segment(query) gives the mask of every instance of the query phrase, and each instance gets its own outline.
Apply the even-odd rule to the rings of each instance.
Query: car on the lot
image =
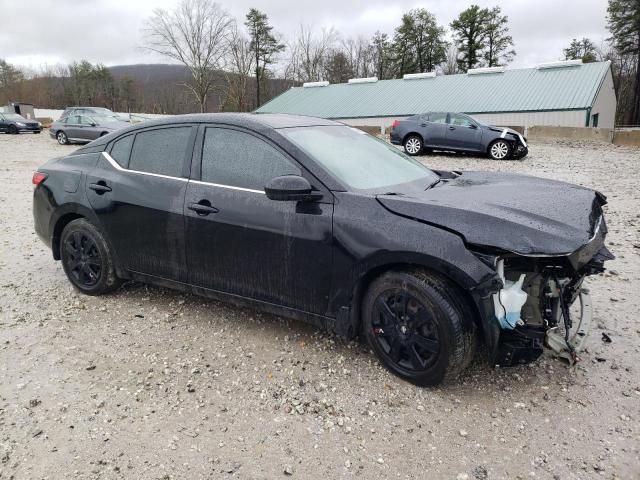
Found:
[[[52,123],[49,129],[50,136],[55,139],[62,145],[70,143],[86,143],[123,128],[129,127],[130,124],[112,116],[98,115],[95,114],[91,116],[87,115],[71,115]]]
[[[503,128],[487,125],[465,114],[450,112],[429,112],[393,122],[390,137],[391,143],[403,146],[406,153],[413,156],[436,150],[460,152],[475,154],[486,155],[495,160],[518,159],[524,158],[528,152],[527,140],[518,132],[509,128]]]
[[[102,137],[66,156],[46,162],[33,174],[35,231],[61,263],[70,283],[84,294],[97,295],[112,291],[129,279],[187,291],[307,321],[349,338],[362,333],[387,369],[418,385],[433,385],[456,377],[471,362],[478,342],[484,343],[492,361],[503,366],[530,361],[541,355],[543,342],[571,359],[585,337],[591,312],[588,292],[582,288],[584,277],[604,271],[604,262],[612,257],[605,245],[604,195],[587,188],[546,179],[502,173],[434,171],[381,140],[341,123],[309,117],[264,114],[205,114],[178,116],[134,126]]]
[[[102,107],[76,106],[76,107],[66,107],[61,116],[59,120],[61,120],[71,115],[86,115],[90,116],[94,115],[107,116],[118,117],[112,110]]]
[[[0,132],[11,134],[17,134],[21,132],[30,132],[39,134],[42,130],[42,125],[40,122],[27,119],[18,114],[12,113],[6,113],[0,112]]]

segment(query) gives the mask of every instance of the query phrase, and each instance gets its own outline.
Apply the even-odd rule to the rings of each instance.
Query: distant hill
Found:
[[[151,82],[166,81],[183,81],[190,78],[190,73],[187,67],[182,65],[170,64],[136,64],[132,65],[121,65],[109,67],[108,68],[114,78],[119,79],[126,77],[130,78],[142,84],[146,84]]]
[[[172,64],[136,64],[107,67],[115,80],[130,79],[136,84],[138,102],[142,103],[149,113],[189,113],[197,111],[197,105],[191,94],[183,84],[191,80],[191,74],[188,68],[182,65]],[[217,111],[224,109],[225,93],[229,80],[233,78],[233,74],[217,71],[215,76],[214,85],[208,101],[208,111]],[[292,86],[294,82],[287,80],[274,78],[267,80],[266,86],[263,90],[263,103],[278,95]],[[247,98],[252,105],[255,95],[255,81],[252,77],[247,84]]]

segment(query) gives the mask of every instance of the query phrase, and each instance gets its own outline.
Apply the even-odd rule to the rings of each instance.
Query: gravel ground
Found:
[[[609,273],[589,280],[595,311],[595,325],[580,364],[572,369],[549,354],[527,367],[494,369],[478,361],[457,384],[435,389],[419,389],[388,374],[364,346],[335,339],[304,324],[179,293],[130,283],[114,294],[96,298],[75,293],[60,267],[32,230],[30,173],[42,162],[74,149],[59,146],[45,135],[0,136],[0,478],[94,479],[99,478],[336,478],[541,479],[640,478],[640,300],[640,191],[638,187],[640,151],[609,146],[563,142],[533,145],[529,156],[522,162],[498,162],[452,155],[423,158],[433,168],[513,171],[569,181],[597,188],[608,196],[609,247],[617,256]],[[606,332],[612,343],[602,341]]]

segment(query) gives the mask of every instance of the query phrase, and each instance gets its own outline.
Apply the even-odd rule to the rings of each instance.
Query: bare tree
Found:
[[[232,29],[229,45],[228,63],[229,69],[225,73],[227,78],[228,88],[226,106],[237,111],[244,111],[248,110],[250,105],[248,95],[250,78],[254,65],[254,58],[251,46],[251,40],[238,29],[235,24]]]
[[[306,27],[301,25],[298,35],[289,46],[290,52],[290,56],[289,63],[287,67],[287,73],[289,77],[295,80],[304,82],[321,81],[325,75],[325,68],[328,57],[337,40],[337,33],[333,28],[327,29],[323,28],[319,34],[313,31],[312,27]]]
[[[368,77],[376,73],[375,57],[376,57],[375,47],[365,38],[360,36],[356,38],[350,37],[343,41],[343,50],[349,61],[350,68],[357,77]]]
[[[458,66],[458,48],[454,45],[449,45],[446,52],[446,58],[442,66],[442,72],[446,75],[450,75],[460,73],[460,70]]]
[[[153,14],[147,21],[145,31],[145,45],[147,49],[184,64],[192,73],[192,81],[186,84],[196,98],[202,113],[206,110],[207,100],[214,83],[214,71],[222,68],[227,54],[233,19],[219,5],[208,0],[183,0],[172,10],[156,9]]]

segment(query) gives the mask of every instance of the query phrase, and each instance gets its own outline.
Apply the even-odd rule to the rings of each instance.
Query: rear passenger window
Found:
[[[136,134],[129,163],[129,169],[139,171],[177,177],[181,176],[185,157],[189,143],[192,127],[183,127],[165,128],[141,132]]]
[[[433,123],[446,123],[447,114],[445,113],[431,113],[429,116],[429,121]]]
[[[113,145],[111,149],[110,155],[120,166],[124,168],[128,168],[129,160],[131,149],[133,143],[134,135],[129,135],[116,141]]]
[[[202,181],[223,185],[239,187],[257,190],[263,190],[268,181],[278,176],[287,175],[301,175],[301,169],[290,161],[279,151],[265,141],[245,132],[230,129],[218,128],[207,128],[205,136],[201,172]]]

